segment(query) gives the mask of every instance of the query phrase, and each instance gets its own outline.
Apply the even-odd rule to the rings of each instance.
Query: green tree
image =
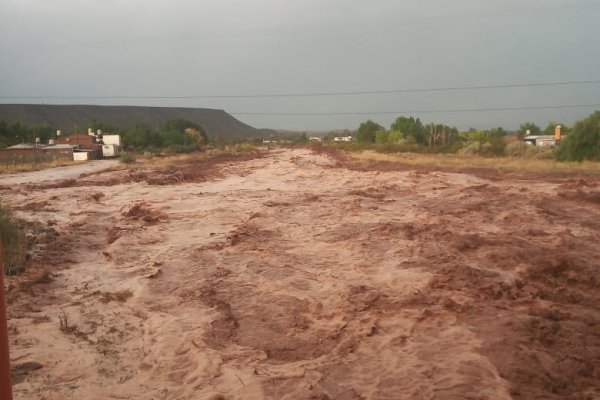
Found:
[[[488,140],[492,138],[500,137],[501,138],[507,135],[508,133],[501,127],[496,127],[498,128],[494,128],[488,131],[486,131],[487,138]]]
[[[305,144],[309,142],[308,136],[307,136],[306,132],[303,132],[295,138],[293,140],[294,142],[302,144]]]
[[[528,130],[529,130],[531,135],[539,135],[541,132],[541,128],[537,125],[533,123],[529,122],[528,122],[521,124],[518,134],[519,138],[523,138]]]
[[[374,143],[376,139],[376,132],[380,130],[384,130],[384,128],[371,120],[367,120],[366,122],[361,123],[357,131],[356,138],[357,142],[363,142]]]
[[[465,132],[465,137],[467,141],[473,142],[477,141],[478,142],[483,143],[486,141],[487,137],[487,133],[483,131],[471,130],[469,130],[466,134]]]
[[[561,143],[557,153],[557,158],[562,161],[574,161],[593,160],[600,161],[600,111],[596,111],[584,120],[577,122],[567,137]]]
[[[567,125],[557,122],[549,122],[547,126],[544,130],[544,134],[549,135],[554,135],[555,133],[555,129],[557,125],[561,125],[562,129],[561,130],[561,134],[566,134],[570,132],[571,130]]]
[[[427,125],[427,140],[430,146],[434,146],[447,145],[454,143],[459,137],[457,129],[443,124],[432,124]]]
[[[126,148],[133,147],[139,150],[143,150],[151,148],[160,148],[164,145],[161,135],[157,131],[146,125],[138,125],[128,130],[123,133],[123,143]]]
[[[375,132],[375,142],[378,144],[382,144],[387,142],[388,140],[388,138],[389,132],[384,129],[381,129]]]
[[[388,136],[387,139],[387,141],[391,143],[395,143],[403,139],[404,137],[403,133],[399,131],[391,131]]]
[[[391,125],[391,131],[398,131],[402,132],[407,139],[412,138],[416,143],[421,144],[427,144],[427,137],[426,130],[421,121],[412,117],[398,117]]]
[[[117,128],[109,124],[94,120],[87,124],[87,128],[88,128],[92,129],[95,133],[97,130],[102,130],[103,133],[114,133],[120,131]]]

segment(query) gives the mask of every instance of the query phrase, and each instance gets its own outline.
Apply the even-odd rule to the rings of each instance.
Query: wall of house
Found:
[[[73,154],[73,160],[78,161],[84,161],[100,159],[101,157],[101,153],[98,149],[93,151],[74,151]]]
[[[57,160],[72,160],[72,156],[73,152],[72,149],[48,150],[44,150],[39,148],[32,148],[30,149],[0,149],[0,163],[7,164],[32,163],[41,162],[45,162]]]
[[[101,149],[101,145],[96,142],[94,136],[84,135],[79,134],[77,135],[73,135],[64,137],[56,138],[55,143],[58,144],[62,144],[77,145],[79,148],[84,149],[92,150]]]

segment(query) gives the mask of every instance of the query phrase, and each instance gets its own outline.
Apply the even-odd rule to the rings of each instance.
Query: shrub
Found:
[[[478,141],[472,142],[463,148],[459,150],[459,154],[470,155],[494,156],[503,154],[506,146],[501,137],[492,137],[487,141],[483,143]]]
[[[504,151],[506,156],[521,157],[526,157],[535,154],[537,150],[536,146],[520,141],[516,141],[507,145]]]
[[[130,153],[124,153],[120,156],[120,160],[119,161],[124,164],[132,164],[136,162],[136,159],[134,155]]]
[[[241,143],[235,145],[235,150],[237,153],[248,152],[252,152],[256,150],[256,146],[250,143]]]
[[[505,155],[513,157],[535,158],[540,159],[554,159],[554,151],[552,148],[535,146],[521,141],[517,141],[509,144],[506,146],[504,151]]]
[[[482,148],[481,150],[482,144],[478,141],[474,141],[466,146],[460,150],[459,151],[460,154],[471,155],[476,155],[481,154]]]
[[[577,122],[572,131],[562,142],[557,153],[558,160],[563,161],[574,161],[593,160],[600,161],[600,111],[596,111],[584,120]]]
[[[23,228],[16,220],[10,210],[0,205],[0,234],[2,242],[3,251],[4,273],[8,275],[14,274],[21,270],[26,259],[27,249],[27,242],[25,233]]]

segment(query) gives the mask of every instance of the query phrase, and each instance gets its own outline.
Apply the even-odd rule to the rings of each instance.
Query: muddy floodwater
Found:
[[[331,156],[304,150],[273,150],[251,157],[144,171],[98,171],[96,167],[68,166],[62,176],[47,171],[0,178],[1,201],[34,226],[36,248],[24,274],[8,278],[8,310],[15,399],[345,399],[600,399],[600,179],[538,174],[534,177],[476,174],[402,168],[383,170],[352,167]]]

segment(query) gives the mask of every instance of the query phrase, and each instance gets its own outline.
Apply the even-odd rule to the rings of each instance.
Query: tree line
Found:
[[[118,134],[122,136],[123,147],[138,150],[157,150],[167,148],[177,152],[192,151],[200,148],[208,142],[207,134],[201,126],[193,122],[181,119],[172,119],[161,127],[157,128],[146,125],[137,125],[132,128],[120,129],[105,123],[93,121],[86,125],[85,132],[78,132],[77,128],[73,134],[82,133],[86,134],[89,127],[94,131],[101,130],[106,133]],[[38,137],[42,143],[48,143],[48,140],[55,137],[56,129],[48,125],[36,125],[28,126],[18,122],[9,123],[0,119],[0,147],[5,147],[24,142],[33,144]]]
[[[355,133],[356,143],[364,145],[372,145],[381,151],[443,152],[484,155],[527,155],[542,158],[554,158],[561,161],[574,161],[593,160],[600,161],[600,110],[585,119],[576,123],[572,128],[562,123],[550,122],[544,130],[532,122],[522,123],[517,132],[509,132],[501,127],[485,130],[470,129],[461,133],[457,128],[441,123],[432,123],[424,124],[419,118],[399,116],[387,129],[370,119],[361,123]],[[551,149],[544,149],[529,145],[521,141],[528,131],[530,135],[554,135],[556,125],[561,125],[562,140],[558,147]],[[509,141],[511,135],[517,136]]]

